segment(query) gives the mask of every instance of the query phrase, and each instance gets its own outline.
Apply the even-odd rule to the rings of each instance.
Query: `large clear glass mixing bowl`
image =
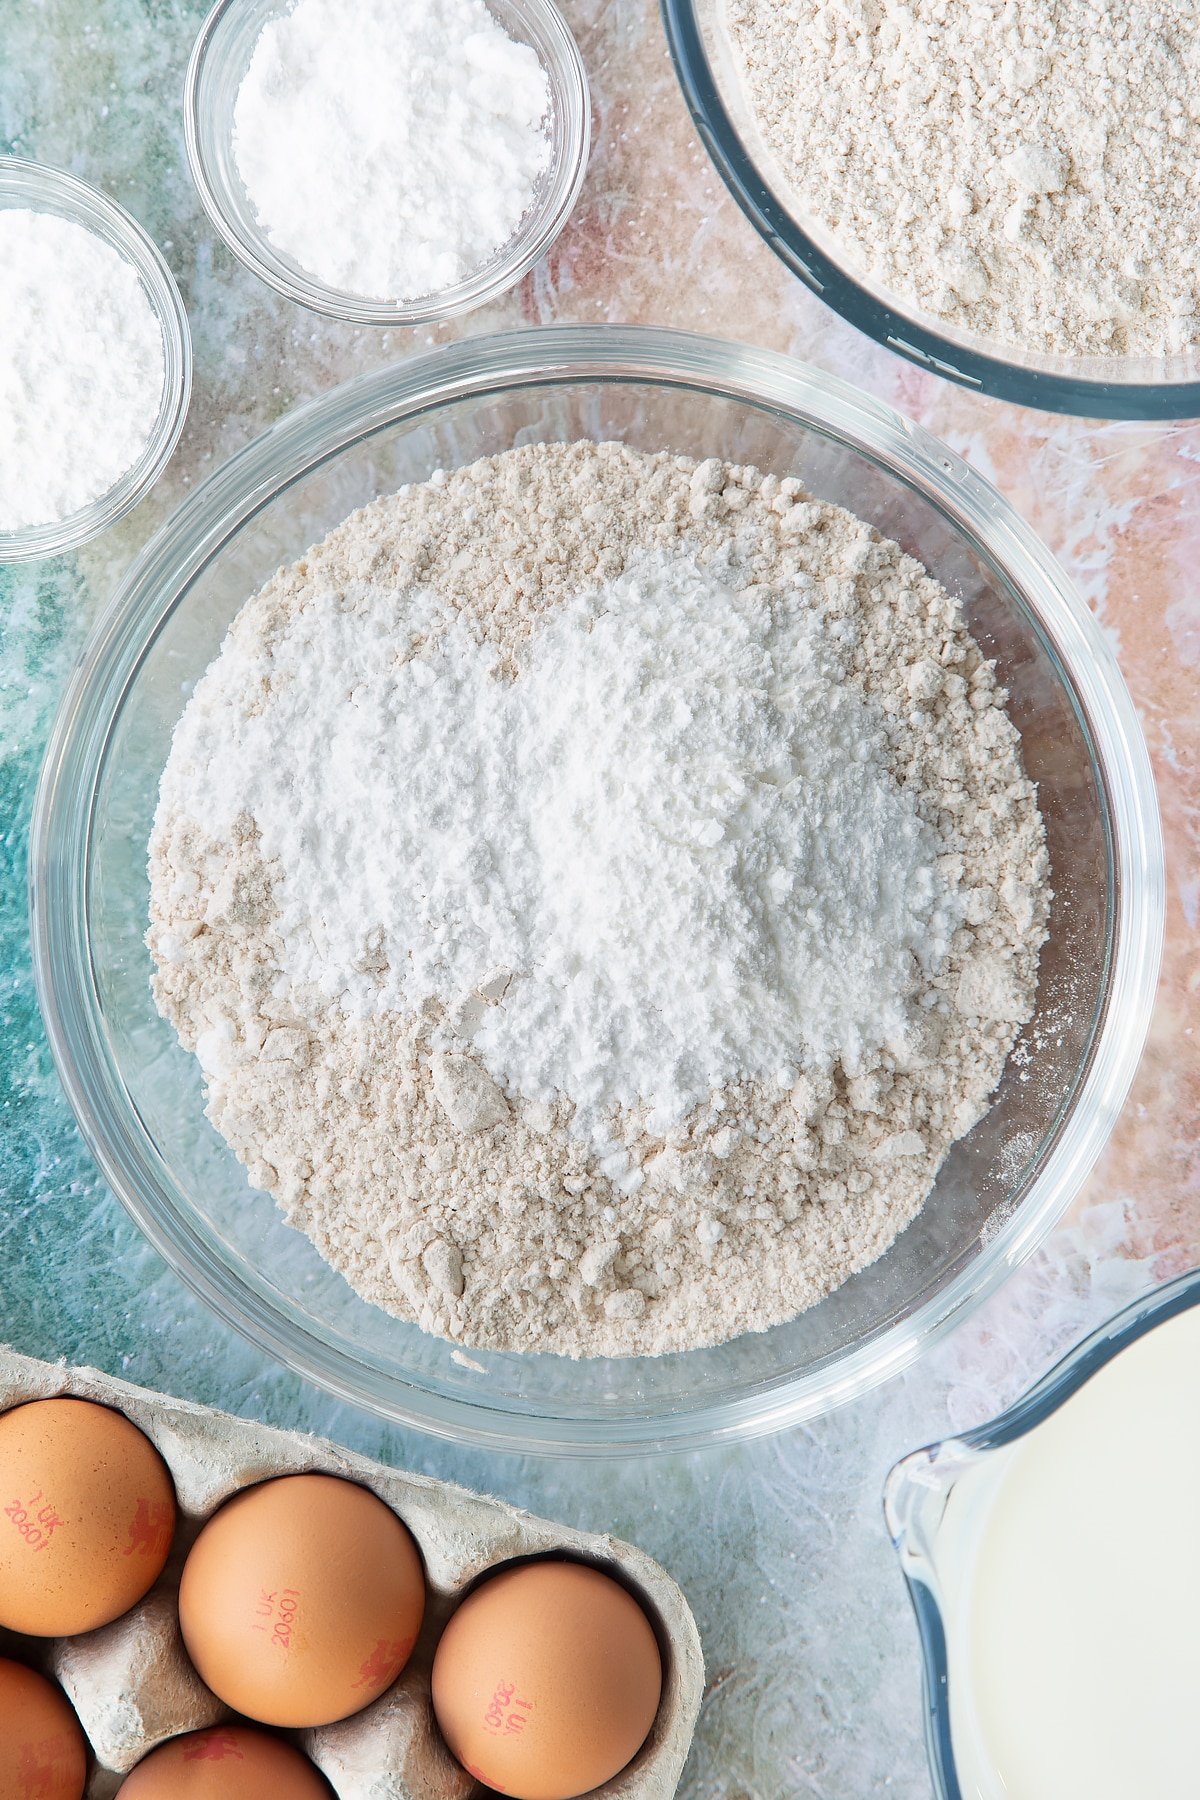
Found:
[[[1036,1246],[1079,1188],[1123,1104],[1144,1038],[1159,959],[1163,903],[1161,844],[1153,780],[1133,706],[1102,633],[1049,554],[994,490],[938,441],[845,383],[786,358],[662,330],[559,328],[467,342],[359,379],[282,420],[202,485],[143,551],[92,638],[54,728],[35,813],[31,884],[37,978],[51,1041],[72,1106],[108,1180],[144,1231],[189,1285],[248,1338],[330,1391],[398,1420],[499,1448],[603,1454],[683,1447],[767,1431],[821,1412],[896,1372]],[[712,1349],[651,1359],[574,1362],[546,1355],[462,1353],[362,1302],[259,1193],[203,1115],[199,1069],[155,1011],[148,986],[146,847],[160,772],[186,695],[249,593],[358,506],[404,483],[519,443],[586,437],[755,463],[850,509],[899,542],[962,600],[976,638],[999,663],[1047,822],[1055,898],[1036,1011],[987,1117],[950,1154],[925,1209],[882,1259],[793,1323]]]

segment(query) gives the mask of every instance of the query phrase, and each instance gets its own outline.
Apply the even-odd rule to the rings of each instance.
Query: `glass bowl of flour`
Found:
[[[1100,0],[1069,0],[1056,8],[958,9],[950,20],[935,0],[880,7],[797,0],[663,0],[663,17],[683,94],[706,147],[735,199],[772,249],[817,297],[882,345],[935,373],[1011,402],[1095,418],[1191,418],[1200,410],[1200,313],[1195,286],[1196,190],[1192,179],[1200,138],[1193,100],[1198,65],[1192,8],[1179,0],[1153,12],[1110,11]]]
[[[48,754],[34,825],[31,887],[39,992],[59,1067],[80,1123],[113,1189],[184,1281],[249,1338],[333,1393],[447,1436],[526,1451],[630,1454],[762,1433],[820,1413],[898,1372],[1038,1244],[1079,1189],[1118,1115],[1140,1054],[1159,962],[1163,907],[1161,845],[1152,774],[1132,703],[1100,630],[1051,557],[998,494],[938,441],[836,378],[768,353],[668,331],[565,327],[468,342],[359,380],[299,410],[209,478],[132,567],[63,704]],[[879,1256],[792,1318],[701,1348],[632,1356],[479,1348],[468,1327],[455,1343],[368,1302],[320,1254],[294,1202],[313,1170],[252,1160],[251,1173],[291,1208],[291,1225],[206,1117],[202,1070],[154,1005],[147,851],[179,720],[247,599],[354,513],[402,490],[428,510],[402,555],[421,566],[472,524],[459,487],[514,469],[513,500],[541,458],[554,469],[615,462],[636,472],[628,506],[687,475],[680,515],[701,524],[720,508],[748,529],[756,497],[719,494],[722,464],[749,469],[801,532],[839,506],[841,555],[916,559],[997,673],[1044,824],[1051,902],[1032,1015],[1020,1029],[991,1104],[946,1154],[926,1202]],[[608,758],[607,719],[620,719],[634,788],[648,764],[620,687],[619,670],[640,666],[646,630],[662,645],[712,647],[703,591],[671,589],[658,565],[642,563],[596,619],[565,606],[537,640],[547,649],[538,690],[568,740],[578,705],[572,663],[629,628],[632,652],[607,668],[612,706],[588,722]],[[531,732],[520,708],[494,743],[472,736],[495,660],[484,640],[456,662],[451,766],[523,758]],[[460,1203],[475,1216],[494,1169],[486,1152],[498,1098],[466,1058],[441,1052],[433,1077],[441,1109],[485,1148]],[[347,1108],[405,1096],[381,1063],[324,1085],[339,1157],[357,1150],[341,1133]],[[417,659],[410,703],[376,740],[419,757],[439,668]],[[235,872],[204,904],[210,926],[240,930],[254,887]],[[265,1038],[274,1074],[318,1062],[287,1021],[275,1020]],[[187,911],[197,892],[183,838],[166,887],[159,844],[154,891]],[[568,510],[605,559],[625,526],[599,503]],[[463,1268],[427,1236],[415,1247],[430,1281],[461,1292]],[[425,884],[453,870],[454,843],[411,841]],[[642,1205],[646,1192],[626,1163],[609,1167],[616,1213]],[[582,1272],[601,1293],[612,1275],[602,1220]],[[683,732],[722,677],[716,667],[666,721]],[[331,849],[328,919],[361,875]],[[378,566],[374,545],[350,532],[360,574],[323,591],[352,593]],[[185,925],[151,933],[161,969],[199,932]],[[348,687],[358,718],[372,717],[372,656]],[[363,764],[331,736],[327,767],[360,784]],[[477,995],[479,1016],[506,998],[508,977],[498,970]],[[631,1307],[618,1293],[600,1347],[611,1352]],[[908,684],[916,720],[936,683],[925,667]],[[199,1048],[211,1073],[230,1041],[219,1024]],[[876,818],[900,865],[904,823]],[[891,1133],[887,1156],[915,1154],[917,1133]],[[579,907],[608,879],[603,860],[590,869]],[[835,682],[822,689],[835,724],[845,702]],[[520,1168],[505,1169],[500,1207],[520,1188]],[[702,1220],[694,1255],[723,1248]],[[268,613],[238,629],[243,646],[271,621]],[[550,836],[579,826],[550,806]],[[855,1088],[869,1115],[875,1101],[869,1072]],[[512,595],[533,592],[513,562]],[[536,1033],[513,1051],[537,1060]],[[749,695],[740,667],[726,692]],[[388,1177],[363,1165],[363,1189]],[[843,870],[848,915],[859,910]]]
[[[587,166],[591,128],[587,78],[577,44],[552,0],[338,0],[218,0],[196,39],[186,78],[185,130],[191,170],[208,216],[234,254],[262,280],[302,306],[362,325],[422,325],[482,306],[515,285],[552,247],[576,204]]]
[[[11,226],[4,234],[4,301],[21,314],[3,328],[0,381],[7,389],[6,425],[15,466],[5,472],[0,515],[11,505],[13,524],[0,517],[0,564],[55,556],[90,541],[127,514],[154,485],[173,453],[187,416],[192,368],[190,331],[182,298],[161,252],[138,223],[108,196],[72,175],[22,158],[0,157],[0,209]],[[72,272],[87,293],[69,289]]]

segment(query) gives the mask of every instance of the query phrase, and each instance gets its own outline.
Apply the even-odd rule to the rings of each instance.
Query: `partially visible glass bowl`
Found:
[[[1157,974],[1163,918],[1162,854],[1155,790],[1134,707],[1101,631],[1048,552],[999,495],[951,451],[884,406],[831,376],[780,356],[676,332],[604,327],[550,329],[468,341],[359,379],[282,420],[194,492],[131,567],[64,700],[47,754],[33,825],[31,892],[38,987],[57,1063],[80,1124],[116,1194],[186,1283],[257,1344],[338,1396],[441,1434],[512,1450],[606,1454],[679,1448],[770,1431],[824,1411],[903,1368],[936,1333],[986,1295],[1038,1244],[1077,1191],[1117,1118],[1140,1054]],[[655,1358],[577,1362],[552,1356],[460,1351],[364,1303],[260,1194],[203,1115],[199,1067],[156,1013],[149,990],[147,844],[160,773],[187,694],[250,592],[359,506],[410,481],[522,443],[584,437],[749,463],[802,481],[895,538],[962,600],[974,635],[998,663],[1047,823],[1055,898],[1036,1011],[988,1115],[952,1152],[923,1211],[882,1258],[794,1322],[711,1349]]]
[[[961,384],[1014,403],[1086,417],[1143,420],[1200,417],[1200,347],[1161,357],[1072,357],[1027,351],[951,326],[884,288],[809,213],[757,124],[727,26],[728,0],[660,0],[668,41],[685,100],[710,157],[742,210],[775,253],[821,300],[870,337],[914,363]]]
[[[254,274],[286,297],[319,313],[364,325],[415,326],[455,316],[487,303],[512,288],[550,250],[574,208],[586,173],[591,133],[589,89],[577,43],[552,0],[486,0],[490,10],[510,37],[535,48],[550,85],[551,165],[539,182],[531,205],[512,237],[488,262],[462,282],[433,294],[396,302],[333,288],[273,243],[262,226],[239,172],[234,152],[234,111],[238,93],[264,25],[288,12],[295,0],[217,0],[195,42],[186,76],[184,114],[187,151],[195,184],[209,219],[231,250]]]
[[[885,1485],[884,1515],[914,1606],[923,1655],[925,1734],[936,1800],[979,1800],[979,1787],[973,1780],[964,1786],[957,1769],[964,1746],[960,1738],[956,1755],[949,1654],[947,1630],[956,1617],[961,1623],[965,1598],[961,1588],[963,1544],[955,1542],[949,1556],[944,1556],[941,1528],[956,1484],[989,1457],[1041,1425],[1109,1362],[1145,1334],[1200,1303],[1200,1269],[1195,1269],[1144,1295],[1085,1338],[1006,1411],[985,1425],[910,1453],[893,1468]],[[1104,1581],[1104,1570],[1097,1569],[1097,1582]]]
[[[86,228],[119,253],[136,271],[163,335],[164,388],[154,429],[138,461],[103,495],[66,518],[0,533],[0,565],[55,556],[90,541],[126,515],[154,485],[177,445],[187,415],[192,379],[191,339],[186,311],[173,277],[160,251],[140,225],[103,192],[67,173],[21,158],[0,156],[0,209],[24,209],[49,213]]]

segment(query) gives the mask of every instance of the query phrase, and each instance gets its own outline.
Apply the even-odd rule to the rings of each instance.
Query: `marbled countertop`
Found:
[[[593,82],[596,144],[580,207],[550,258],[504,301],[448,328],[453,335],[547,321],[653,321],[741,337],[816,361],[860,382],[944,437],[1002,489],[1062,558],[1109,631],[1143,718],[1159,784],[1169,854],[1166,958],[1150,1043],[1125,1115],[1075,1214],[1003,1290],[902,1380],[813,1426],[745,1447],[661,1462],[579,1466],[486,1456],[393,1430],[302,1385],[224,1331],[163,1267],[104,1188],[76,1133],[52,1069],[33,991],[24,890],[24,851],[33,788],[54,705],[88,628],[126,562],[194,481],[294,403],[356,372],[417,351],[444,333],[379,334],[320,320],[275,297],[233,262],[204,221],[186,169],[179,110],[184,66],[208,0],[0,0],[0,148],[64,166],[106,188],[148,226],[173,266],[192,314],[196,388],[184,442],[156,492],[122,525],[75,557],[0,572],[0,1335],[31,1354],[93,1362],[152,1386],[336,1437],[372,1454],[466,1481],[591,1529],[610,1529],[640,1542],[672,1569],[692,1600],[706,1644],[711,1685],[682,1791],[691,1800],[861,1800],[880,1793],[921,1800],[930,1793],[922,1745],[916,1634],[879,1514],[887,1466],[908,1447],[990,1416],[1082,1330],[1158,1280],[1200,1261],[1200,1045],[1194,1032],[1200,976],[1200,426],[1097,425],[1008,408],[927,376],[863,340],[786,274],[728,198],[696,138],[676,89],[654,0],[566,0]]]

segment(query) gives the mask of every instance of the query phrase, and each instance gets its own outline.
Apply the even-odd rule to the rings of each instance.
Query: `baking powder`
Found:
[[[482,0],[302,0],[264,27],[236,99],[234,149],[237,166],[263,228],[275,246],[330,287],[391,301],[416,299],[458,284],[481,268],[509,241],[530,206],[553,153],[547,132],[550,86],[535,49],[510,39]]]

